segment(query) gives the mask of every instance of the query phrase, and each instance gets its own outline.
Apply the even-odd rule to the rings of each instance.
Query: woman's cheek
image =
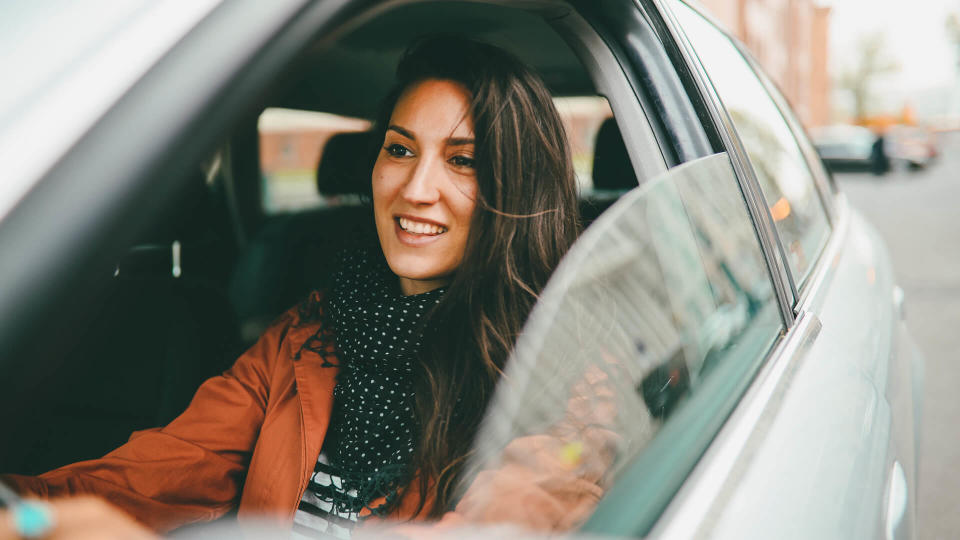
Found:
[[[478,184],[474,177],[471,181],[464,182],[458,191],[462,196],[458,201],[459,210],[458,214],[466,218],[468,222],[471,221],[476,205],[478,190]]]
[[[383,173],[382,167],[378,165],[374,169],[372,175],[372,196],[375,210],[379,211],[382,206],[388,202],[388,188],[386,180],[387,180]]]

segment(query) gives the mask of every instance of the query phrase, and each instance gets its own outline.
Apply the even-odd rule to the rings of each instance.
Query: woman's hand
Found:
[[[38,537],[47,540],[116,539],[132,540],[147,539],[154,540],[158,538],[154,533],[118,509],[112,506],[102,499],[90,495],[52,500],[45,503],[51,512],[54,523],[49,533]],[[0,540],[17,540],[21,538],[14,526],[12,511],[8,509],[0,510]]]

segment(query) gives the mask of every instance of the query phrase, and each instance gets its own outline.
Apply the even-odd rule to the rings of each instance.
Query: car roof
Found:
[[[537,70],[553,94],[561,96],[589,95],[595,93],[591,80],[574,53],[544,19],[544,15],[557,15],[567,10],[562,7],[521,9],[471,2],[426,2],[402,5],[383,11],[353,27],[333,42],[323,41],[312,48],[294,76],[298,81],[290,85],[291,91],[272,100],[270,105],[293,109],[318,110],[354,117],[371,118],[375,115],[381,98],[391,86],[397,61],[407,45],[420,36],[439,33],[463,35],[504,47]]]

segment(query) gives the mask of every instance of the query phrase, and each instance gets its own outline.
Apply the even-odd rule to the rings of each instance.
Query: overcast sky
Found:
[[[956,54],[945,27],[945,19],[951,11],[960,12],[960,0],[821,0],[821,4],[832,5],[830,43],[832,72],[836,73],[856,60],[856,43],[864,35],[876,31],[884,32],[888,54],[900,65],[900,70],[885,82],[892,93],[920,95],[925,90],[950,86],[957,82]]]

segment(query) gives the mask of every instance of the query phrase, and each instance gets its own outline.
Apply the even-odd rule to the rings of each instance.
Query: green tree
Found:
[[[845,89],[850,92],[854,103],[854,115],[857,120],[865,120],[874,97],[873,84],[877,77],[898,71],[901,67],[895,61],[890,58],[885,48],[885,39],[882,32],[874,32],[863,36],[858,42],[856,50],[856,59],[853,66],[849,66],[839,75],[837,83],[839,87]]]

